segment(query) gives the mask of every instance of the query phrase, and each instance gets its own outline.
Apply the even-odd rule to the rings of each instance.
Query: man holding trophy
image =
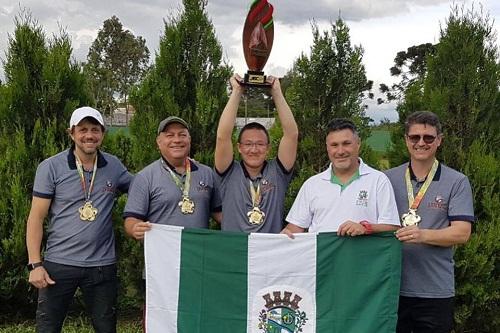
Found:
[[[221,230],[253,232],[279,233],[282,229],[283,221],[284,201],[287,188],[292,176],[292,170],[296,157],[298,137],[298,129],[292,113],[282,93],[279,80],[271,76],[266,79],[271,86],[271,94],[274,101],[283,130],[276,159],[267,160],[267,156],[271,148],[269,134],[264,126],[255,122],[248,123],[241,130],[238,137],[237,147],[241,157],[241,162],[234,161],[232,134],[240,101],[245,88],[240,84],[241,78],[235,74],[230,80],[232,91],[230,98],[220,118],[217,133],[215,156],[215,169],[221,180],[221,191],[223,211]]]
[[[245,57],[249,70],[244,79],[236,74],[230,80],[232,91],[230,98],[219,120],[215,153],[215,169],[220,178],[223,213],[221,230],[252,232],[278,233],[282,230],[285,194],[292,176],[292,169],[296,158],[298,138],[298,128],[292,113],[282,93],[279,79],[271,76],[266,77],[262,71],[271,51],[273,40],[273,7],[265,0],[256,0],[252,4],[246,19],[243,35],[243,46]],[[239,133],[237,147],[241,157],[241,162],[234,161],[232,135],[241,98],[247,86],[260,87],[270,90],[283,131],[276,158],[267,160],[271,145],[268,131],[264,126],[256,122],[247,123]]]

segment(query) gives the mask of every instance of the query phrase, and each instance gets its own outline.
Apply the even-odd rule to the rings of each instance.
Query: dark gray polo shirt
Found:
[[[33,196],[52,200],[48,216],[50,220],[47,231],[47,241],[44,256],[44,260],[62,264],[84,267],[91,267],[112,264],[116,262],[115,243],[112,220],[112,210],[115,199],[120,193],[127,192],[132,176],[115,156],[102,152],[98,152],[97,169],[92,193],[90,199],[93,205],[98,211],[96,219],[91,222],[81,220],[78,209],[84,204],[84,195],[76,165],[73,149],[68,149],[41,162],[37,169],[33,190]],[[84,173],[88,189],[93,171]]]
[[[180,226],[191,228],[207,228],[211,213],[221,211],[221,201],[214,171],[209,167],[191,160],[191,180],[189,196],[195,205],[194,214],[183,214],[178,204],[182,199],[182,193],[170,174],[162,164],[161,158],[146,167],[136,175],[129,191],[128,198],[123,214],[124,218],[132,217],[153,223]],[[170,165],[171,170],[176,170]],[[186,175],[182,175],[183,181]]]
[[[446,298],[454,296],[455,292],[454,283],[454,272],[453,247],[442,247],[423,244],[403,244],[402,281],[400,295],[408,297],[435,298]],[[466,176],[440,163],[436,174],[417,210],[422,219],[418,226],[423,229],[442,229],[448,227],[452,221],[463,221],[474,222],[474,218],[472,192],[470,184]],[[405,179],[405,173],[409,163],[385,171],[394,188],[398,210],[400,216],[408,211],[408,200]],[[424,182],[417,182],[415,176],[411,173],[414,195],[416,195],[422,186]]]
[[[283,227],[283,221],[285,194],[292,177],[292,172],[286,170],[278,159],[274,159],[266,161],[260,175],[257,179],[260,183],[262,195],[261,202],[259,206],[261,210],[265,213],[265,220],[263,224],[259,225],[252,225],[249,223],[247,213],[253,209],[249,181],[250,177],[242,162],[233,161],[232,163],[224,173],[219,174],[221,185],[222,205],[223,209],[222,230],[229,231],[257,232],[266,233],[279,233]]]

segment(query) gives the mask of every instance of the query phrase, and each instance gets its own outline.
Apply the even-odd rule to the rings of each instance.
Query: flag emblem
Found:
[[[262,309],[259,315],[259,329],[264,333],[291,333],[302,332],[302,327],[308,319],[305,311],[301,311],[299,307],[299,303],[302,299],[302,297],[289,291],[285,291],[282,293],[279,291],[274,291],[272,299],[270,292],[262,296],[266,302],[265,309]]]

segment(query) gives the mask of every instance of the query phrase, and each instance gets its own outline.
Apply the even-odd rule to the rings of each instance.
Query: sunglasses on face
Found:
[[[435,140],[438,137],[431,135],[420,135],[414,134],[416,135],[407,135],[408,140],[412,143],[415,144],[419,142],[420,142],[421,138],[426,144],[432,144]]]

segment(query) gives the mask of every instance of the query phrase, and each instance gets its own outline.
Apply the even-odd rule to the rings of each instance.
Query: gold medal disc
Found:
[[[261,225],[264,221],[265,217],[265,213],[262,211],[257,207],[253,207],[253,209],[247,213],[248,218],[251,225]]]
[[[195,209],[195,205],[193,201],[187,197],[183,197],[182,201],[178,202],[180,203],[178,204],[183,214],[193,214]]]
[[[411,209],[408,211],[409,212],[402,215],[402,222],[403,226],[407,227],[408,226],[419,225],[417,224],[421,221],[421,217],[417,214],[415,210]]]
[[[79,208],[80,218],[83,221],[87,221],[91,222],[94,221],[97,215],[98,211],[97,209],[93,207],[90,201],[87,201],[83,206]]]

